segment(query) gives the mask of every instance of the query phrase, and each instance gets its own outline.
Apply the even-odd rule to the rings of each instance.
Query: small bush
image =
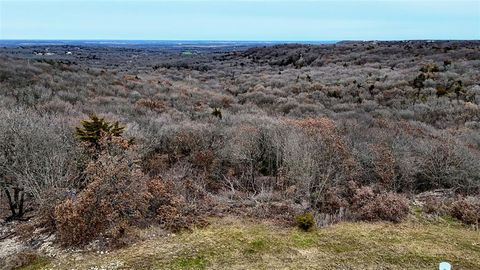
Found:
[[[182,223],[182,214],[180,209],[185,203],[180,196],[175,196],[173,192],[173,188],[171,184],[158,178],[148,181],[147,185],[149,193],[152,195],[152,199],[150,201],[150,213],[153,214],[153,218],[162,225],[167,228],[175,231],[188,226]]]
[[[405,218],[408,214],[409,210],[408,202],[405,198],[400,195],[393,193],[384,193],[377,195],[370,201],[358,208],[355,213],[358,219],[361,220],[373,221],[380,220],[395,222],[399,222]]]
[[[385,193],[376,193],[369,187],[361,187],[356,189],[351,201],[350,209],[354,217],[358,220],[375,221],[382,220],[386,221],[399,222],[408,215],[409,209],[408,200],[402,196],[393,192]]]
[[[309,231],[313,229],[315,226],[315,222],[314,215],[311,213],[310,212],[296,216],[296,218],[295,218],[297,226],[301,229],[305,231]]]
[[[462,198],[452,203],[450,211],[450,214],[454,217],[460,220],[466,224],[478,225],[480,222],[480,199],[472,197],[467,198]]]
[[[348,203],[347,201],[341,192],[341,188],[328,188],[322,193],[323,197],[319,202],[317,208],[320,212],[328,214],[334,214],[343,209],[348,207]]]
[[[423,212],[424,212],[428,214],[435,214],[437,215],[445,213],[445,206],[443,202],[438,199],[434,198],[428,198],[424,203],[422,207]]]
[[[357,210],[370,203],[375,199],[375,194],[371,187],[364,186],[362,187],[357,187],[352,185],[353,192],[353,196],[352,196],[350,201],[351,207],[352,209]]]

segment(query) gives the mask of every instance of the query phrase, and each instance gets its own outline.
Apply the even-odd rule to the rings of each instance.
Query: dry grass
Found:
[[[53,260],[47,265],[38,269],[435,269],[441,260],[451,261],[456,269],[480,269],[480,235],[478,231],[474,231],[454,223],[433,224],[410,221],[398,224],[382,223],[343,223],[309,232],[304,232],[294,228],[279,227],[269,223],[256,224],[251,221],[239,220],[234,218],[214,219],[211,226],[204,228],[169,236],[159,235],[156,228],[151,229],[154,234],[143,230],[142,235],[150,235],[149,239],[140,241],[132,246],[105,254],[74,254]]]

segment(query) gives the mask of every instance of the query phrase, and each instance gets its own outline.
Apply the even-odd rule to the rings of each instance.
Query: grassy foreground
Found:
[[[443,260],[451,261],[455,269],[480,269],[480,232],[449,223],[435,225],[426,223],[408,221],[401,224],[375,223],[343,223],[311,232],[303,232],[293,228],[279,227],[269,223],[256,224],[250,221],[240,220],[232,218],[215,219],[209,227],[169,236],[159,236],[154,228],[142,232],[146,239],[126,248],[114,251],[107,254],[74,254],[28,267],[28,269],[438,269],[438,263]]]

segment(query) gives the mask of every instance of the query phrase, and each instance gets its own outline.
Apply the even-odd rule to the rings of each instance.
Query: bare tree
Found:
[[[32,197],[35,203],[41,204],[46,202],[52,194],[58,193],[61,189],[66,188],[74,170],[75,148],[73,138],[65,124],[57,120],[52,116],[39,116],[33,111],[19,109],[11,111],[2,110],[0,122],[0,181],[3,192],[7,198],[11,212],[10,219],[21,219],[25,212],[25,202],[26,196]]]

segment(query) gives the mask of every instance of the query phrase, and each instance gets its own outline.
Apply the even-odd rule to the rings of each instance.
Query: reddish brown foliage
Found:
[[[468,224],[478,225],[480,222],[480,199],[472,197],[467,198],[462,198],[452,203],[450,211],[451,215],[465,223]]]
[[[83,245],[100,235],[104,236],[113,240],[121,238],[124,234],[127,227],[131,225],[138,224],[146,217],[151,196],[147,189],[147,179],[127,155],[113,156],[103,154],[89,164],[85,172],[87,179],[87,186],[77,197],[68,199],[56,207],[55,214],[59,238],[60,242],[66,245]]]
[[[388,190],[392,190],[393,186],[395,174],[394,168],[395,164],[395,159],[392,151],[390,147],[384,143],[382,144],[376,144],[372,146],[374,155],[374,171],[378,178],[378,185],[383,189]]]
[[[179,209],[185,202],[179,197],[173,195],[173,188],[171,183],[168,183],[157,178],[150,180],[147,184],[148,190],[152,197],[150,203],[150,212],[154,215],[154,219],[158,220],[162,224],[167,225],[167,228],[171,226],[172,221],[178,218],[180,214]]]
[[[166,110],[166,106],[162,101],[158,101],[149,99],[142,99],[144,98],[140,99],[136,102],[136,105],[141,107],[145,107],[153,111],[158,112],[163,112]]]
[[[318,207],[319,211],[323,213],[333,214],[337,213],[340,209],[349,207],[348,206],[348,202],[341,192],[342,191],[338,188],[329,188],[324,191],[323,195],[323,199],[322,199],[320,204]]]
[[[399,222],[407,216],[409,211],[408,201],[401,195],[394,193],[388,193],[376,194],[368,187],[363,187],[357,191],[357,193],[353,199],[352,208],[352,212],[355,217],[360,220],[366,220],[370,221],[381,220],[396,222]]]

